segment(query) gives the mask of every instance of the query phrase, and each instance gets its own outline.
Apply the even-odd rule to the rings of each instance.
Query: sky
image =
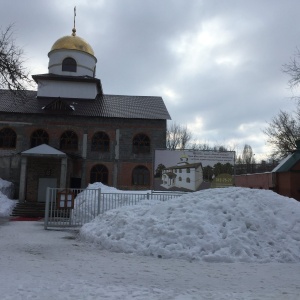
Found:
[[[291,198],[281,196],[269,190],[238,188],[212,189],[186,194],[181,197],[164,201],[141,199],[136,205],[120,207],[106,212],[79,228],[64,228],[50,227],[45,231],[43,221],[18,221],[16,217],[9,218],[5,208],[8,201],[6,194],[7,181],[0,181],[0,217],[0,294],[2,300],[41,299],[87,300],[96,299],[179,300],[206,299],[222,300],[259,299],[299,299],[300,227],[299,217],[300,209],[299,202]],[[103,192],[120,193],[121,191],[97,182],[88,188],[101,188]],[[82,209],[84,197],[81,197],[75,210]]]
[[[98,61],[96,77],[101,79],[104,93],[109,94],[162,96],[173,121],[186,127],[192,132],[193,137],[192,142],[205,143],[212,145],[224,145],[240,154],[245,144],[250,144],[258,161],[270,154],[270,148],[267,144],[267,136],[262,132],[267,125],[281,110],[293,111],[296,103],[291,98],[296,92],[288,88],[289,76],[282,71],[282,66],[290,61],[300,43],[300,31],[299,20],[300,2],[296,0],[257,0],[249,1],[227,0],[163,0],[80,0],[76,1],[0,0],[1,7],[6,7],[0,11],[1,29],[13,23],[16,43],[24,49],[26,64],[31,74],[47,74],[48,54],[56,39],[72,33],[74,6],[76,6],[76,23],[77,35],[85,39],[93,48]]]

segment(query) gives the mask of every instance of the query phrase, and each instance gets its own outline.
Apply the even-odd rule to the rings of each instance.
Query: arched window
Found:
[[[190,177],[186,178],[186,182],[189,183],[190,183],[190,178],[188,178]]]
[[[133,152],[134,154],[145,153],[150,153],[150,140],[148,136],[144,134],[140,133],[142,134],[137,134],[133,139]]]
[[[90,174],[90,183],[99,182],[103,183],[104,184],[108,184],[108,171],[107,167],[101,164],[99,164],[92,167]]]
[[[4,128],[0,130],[0,148],[15,148],[16,146],[17,135],[16,135],[15,131],[10,128]]]
[[[64,59],[62,63],[62,71],[75,72],[77,71],[77,64],[75,60],[76,59],[70,58],[72,57],[68,57]]]
[[[91,151],[105,152],[109,152],[110,140],[108,135],[104,132],[96,132],[92,138],[91,147]]]
[[[60,142],[60,149],[63,150],[77,150],[78,148],[78,139],[77,134],[73,131],[69,130],[71,131],[66,131],[61,135]]]
[[[182,177],[180,177],[179,176],[178,181],[182,181]]]
[[[134,168],[132,174],[132,183],[133,185],[144,186],[150,186],[150,173],[148,169],[144,166],[138,166]]]
[[[44,130],[41,129],[34,131],[31,136],[31,148],[43,144],[48,144],[49,142],[49,136],[47,132]]]

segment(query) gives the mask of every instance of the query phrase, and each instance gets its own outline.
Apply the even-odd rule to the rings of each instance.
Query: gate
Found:
[[[46,202],[45,209],[44,228],[46,229],[49,227],[74,227],[81,226],[85,223],[90,221],[97,216],[100,212],[100,205],[101,189],[69,189],[49,188],[48,186],[46,194]]]
[[[137,193],[133,193],[128,191],[124,191],[120,193],[102,193],[100,189],[65,189],[53,188],[47,187],[44,224],[44,228],[48,230],[48,227],[79,227],[89,222],[99,215],[104,213],[105,211],[124,206],[130,206],[138,204],[140,201],[150,199],[161,201],[165,201],[177,197],[181,196],[185,193],[179,192],[165,192],[149,191]]]

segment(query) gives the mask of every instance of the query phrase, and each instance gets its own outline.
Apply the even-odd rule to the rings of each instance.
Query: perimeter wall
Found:
[[[266,173],[258,173],[252,174],[236,175],[234,178],[234,182],[235,186],[240,187],[244,187],[260,189],[274,189],[274,184],[272,175],[271,171]]]

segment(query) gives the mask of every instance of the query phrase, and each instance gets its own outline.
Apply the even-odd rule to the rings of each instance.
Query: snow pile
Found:
[[[117,252],[133,253],[161,258],[182,258],[190,260],[201,260],[209,262],[300,262],[300,205],[296,200],[281,196],[271,191],[231,187],[233,188],[213,189],[187,194],[179,198],[164,202],[152,201],[143,201],[138,205],[111,210],[97,217],[91,222],[84,225],[80,231],[82,239],[96,243],[102,249],[106,249]]]
[[[72,211],[72,218],[74,222],[81,223],[81,221],[87,222],[91,220],[97,216],[100,212],[104,212],[111,209],[131,204],[133,200],[131,195],[135,194],[139,197],[135,197],[134,201],[139,202],[146,198],[147,191],[140,191],[136,192],[130,191],[125,191],[119,190],[113,187],[106,186],[100,182],[96,182],[88,185],[87,189],[86,189],[77,195],[74,201],[74,208]],[[101,201],[101,204],[94,200],[100,196],[99,191],[102,193],[110,193],[109,200],[106,196],[106,201]]]
[[[11,182],[4,180],[0,178],[0,192],[7,196],[8,198],[12,199],[14,195],[14,184]]]
[[[7,181],[0,178],[0,217],[8,217],[11,213],[13,209],[16,204],[16,201],[14,200],[10,200],[7,196],[12,197],[13,189],[13,185],[12,183]]]
[[[92,184],[89,184],[87,188],[88,189],[100,189],[104,192],[109,193],[117,193],[121,192],[121,191],[113,187],[107,186],[100,182],[96,182]]]

